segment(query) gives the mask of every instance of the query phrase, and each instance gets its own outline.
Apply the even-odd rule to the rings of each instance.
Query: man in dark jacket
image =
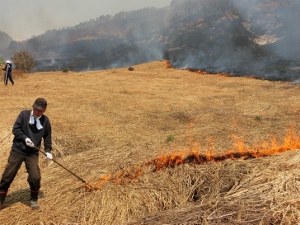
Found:
[[[41,177],[38,161],[38,157],[42,139],[44,142],[44,149],[46,153],[46,157],[51,160],[53,159],[51,152],[52,148],[52,136],[51,138],[52,131],[49,119],[44,113],[47,107],[47,101],[43,98],[37,98],[34,103],[31,110],[24,110],[20,112],[13,126],[12,131],[14,135],[12,146],[8,162],[2,176],[0,183],[0,210],[2,207],[9,188],[17,173],[22,163],[25,162],[28,178],[27,180],[29,184],[31,192],[30,196],[31,198],[31,207],[34,209],[39,207],[37,203]]]
[[[13,86],[14,84],[14,82],[12,76],[12,65],[10,61],[8,60],[7,59],[6,64],[4,69],[1,69],[5,71],[4,82],[6,86],[8,82],[8,78],[12,84]]]

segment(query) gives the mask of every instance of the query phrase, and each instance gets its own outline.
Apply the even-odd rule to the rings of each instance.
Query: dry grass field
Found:
[[[240,77],[229,77],[217,75],[201,74],[166,67],[166,61],[158,61],[134,66],[133,72],[127,68],[81,72],[49,72],[21,75],[15,74],[15,86],[9,84],[0,88],[1,113],[0,134],[0,174],[4,170],[13,137],[11,132],[12,126],[19,112],[23,109],[30,109],[34,100],[39,96],[48,99],[48,108],[45,114],[49,117],[53,128],[53,155],[57,161],[86,181],[88,186],[54,162],[49,162],[40,155],[40,164],[42,175],[42,186],[39,200],[40,210],[32,210],[29,206],[29,187],[26,180],[27,174],[23,165],[11,186],[3,210],[0,211],[0,223],[4,225],[69,225],[82,224],[95,225],[128,224],[132,225],[147,224],[155,225],[172,224],[204,225],[219,224],[299,224],[300,215],[299,126],[298,122],[300,114],[300,86],[286,83]],[[228,159],[217,160],[216,156],[223,156],[233,152]],[[253,157],[243,157],[245,152],[251,152]],[[196,160],[197,156],[202,156],[202,161]]]

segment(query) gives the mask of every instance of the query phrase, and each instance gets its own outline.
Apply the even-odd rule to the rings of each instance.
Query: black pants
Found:
[[[38,163],[38,155],[34,154],[28,155],[24,155],[19,153],[12,150],[8,159],[8,162],[2,176],[0,184],[0,189],[1,191],[5,191],[7,192],[11,184],[15,177],[23,162],[25,162],[26,169],[28,174],[28,178],[27,180],[30,186],[31,192],[38,192],[40,188],[41,175]]]
[[[9,79],[12,84],[14,85],[14,82],[12,76],[12,72],[10,71],[8,71],[7,78],[9,78],[5,80],[4,81],[6,86],[8,82],[8,79]]]

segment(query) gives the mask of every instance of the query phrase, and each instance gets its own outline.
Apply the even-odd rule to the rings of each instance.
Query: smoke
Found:
[[[79,71],[94,70],[123,67],[130,66],[146,62],[163,59],[164,45],[160,32],[162,28],[160,16],[164,14],[164,9],[146,8],[141,10],[130,12],[121,12],[113,16],[102,16],[92,21],[80,24],[73,28],[47,32],[36,38],[42,42],[45,40],[49,40],[47,44],[50,47],[43,47],[37,56],[38,64],[35,69],[36,71],[60,69],[66,69]],[[56,61],[56,65],[50,64],[49,58],[50,52],[56,52],[55,58],[61,59]],[[48,63],[48,65],[42,64],[39,61]],[[90,29],[92,23],[93,27]],[[99,30],[95,29],[97,26]],[[45,62],[43,59],[47,59]]]
[[[6,33],[16,41],[21,41],[42,34],[48,30],[57,29],[73,26],[82,22],[90,20],[99,16],[108,14],[113,15],[121,11],[127,11],[136,10],[147,7],[156,7],[158,8],[168,6],[172,0],[154,0],[150,1],[130,0],[124,1],[112,0],[108,1],[104,0],[100,0],[96,1],[92,0],[86,0],[84,1],[80,0],[66,1],[54,0],[50,1],[44,0],[29,0],[25,1],[21,0],[15,0],[13,5],[7,2],[3,2],[1,5],[1,12],[0,16],[1,26],[0,30]]]
[[[225,73],[235,76],[250,76],[263,79],[293,81],[300,79],[298,53],[300,49],[298,44],[300,30],[298,25],[300,4],[295,0],[280,1],[276,0],[227,0],[221,1],[213,0],[209,2],[197,0],[177,1],[173,0],[169,7],[160,9],[148,8],[136,11],[118,13],[114,16],[101,16],[88,22],[81,23],[72,28],[68,28],[57,31],[49,31],[36,38],[49,46],[40,51],[37,56],[54,69],[91,70],[124,67],[155,60],[167,59],[176,68],[188,68],[194,70],[201,70],[211,73]],[[55,52],[52,56],[52,62],[49,58],[49,52]],[[42,64],[37,70],[41,70],[46,65]]]
[[[214,73],[227,73],[236,76],[250,76],[272,80],[281,80],[294,81],[300,78],[298,67],[299,58],[298,53],[300,49],[298,43],[300,30],[298,25],[300,4],[296,0],[284,1],[279,1],[257,0],[252,1],[240,0],[234,0],[230,6],[222,5],[227,8],[223,11],[207,15],[199,10],[198,14],[193,14],[194,18],[198,16],[198,20],[191,21],[194,27],[198,27],[200,29],[188,29],[184,27],[180,27],[181,31],[175,40],[173,45],[169,44],[167,56],[173,66],[180,68],[187,68]]]
[[[295,45],[300,37],[299,22],[300,17],[299,13],[300,5],[299,1],[295,0],[281,1],[269,1],[255,0],[250,3],[255,5],[249,8],[248,9],[249,5],[243,3],[243,1],[236,1],[235,6],[243,13],[241,14],[245,20],[250,22],[250,29],[258,30],[262,30],[262,34],[258,34],[262,39],[272,37],[279,40],[271,49],[275,54],[282,58],[287,59],[294,58],[294,55],[289,54],[295,47]],[[256,7],[262,7],[263,10],[259,11]]]

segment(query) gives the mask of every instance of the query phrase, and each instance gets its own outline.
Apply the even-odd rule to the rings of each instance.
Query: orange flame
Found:
[[[172,68],[172,67],[171,63],[167,60],[165,60],[166,65],[165,68],[168,69],[168,68]]]
[[[277,140],[273,138],[268,142],[266,141],[262,143],[253,145],[252,147],[247,146],[244,141],[235,137],[234,143],[232,148],[222,154],[214,154],[215,146],[212,139],[208,140],[210,144],[209,148],[206,152],[206,154],[200,154],[199,151],[193,150],[189,152],[181,151],[168,155],[159,156],[147,162],[143,163],[138,166],[129,167],[123,170],[120,170],[115,173],[104,176],[93,185],[89,184],[84,186],[85,190],[91,191],[100,189],[103,184],[109,181],[116,184],[120,184],[137,183],[140,176],[145,173],[146,169],[150,167],[153,172],[158,171],[164,168],[173,168],[180,165],[188,163],[191,164],[202,164],[210,162],[220,162],[229,159],[233,160],[236,159],[248,159],[269,156],[289,151],[295,150],[300,148],[300,136],[296,132],[295,126],[292,126],[287,132],[281,144],[278,144]],[[192,146],[199,146],[197,143]]]
[[[206,74],[214,74],[219,76],[228,77],[232,77],[234,76],[226,73],[219,72],[217,73],[208,72],[200,70],[195,70],[190,68],[186,68],[186,70],[191,72],[203,75]],[[165,68],[174,68],[171,63],[167,60],[165,60],[166,64]],[[249,75],[250,76],[242,76],[244,77],[252,79],[256,79],[254,77]]]

